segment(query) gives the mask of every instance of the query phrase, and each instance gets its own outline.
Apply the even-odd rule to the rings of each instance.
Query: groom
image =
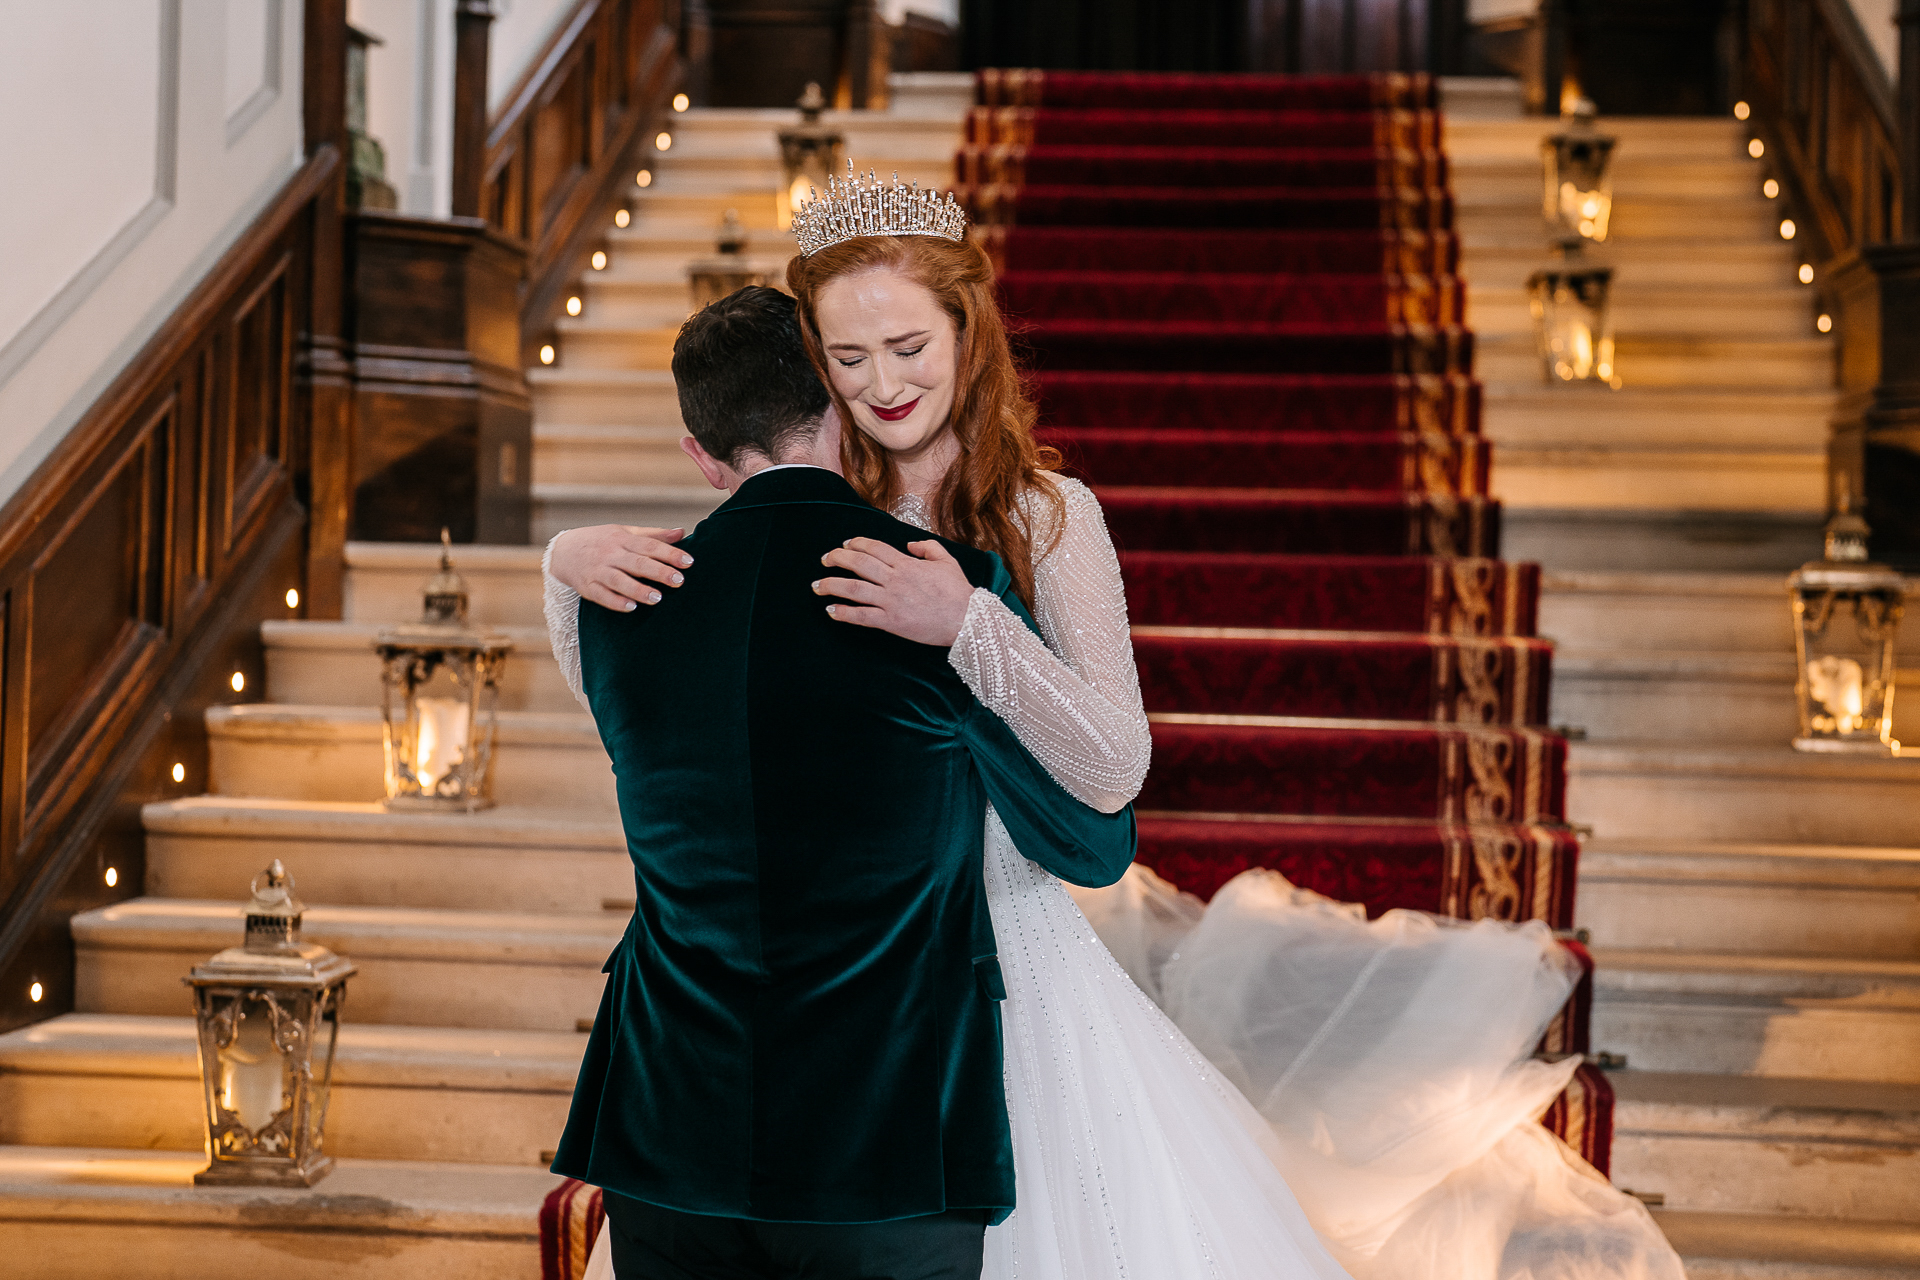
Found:
[[[929,536],[868,506],[833,469],[837,443],[819,428],[829,400],[803,350],[791,299],[773,289],[747,288],[698,313],[680,332],[672,363],[693,456],[728,499],[681,544],[700,565],[662,604],[625,613],[584,604],[578,617],[585,692],[616,772],[621,814],[636,872],[637,910],[615,954],[553,1171],[603,1187],[619,1280],[774,1278],[959,1280],[980,1275],[984,1230],[1014,1207],[1013,1164],[1003,1085],[997,1000],[1005,998],[982,876],[985,809],[990,801],[1022,851],[1065,880],[1092,886],[1116,881],[1135,852],[1131,810],[1105,816],[1071,798],[961,682],[942,649],[831,620],[811,588],[826,552],[857,536],[905,547]],[[1024,613],[996,556],[948,542],[967,576]]]

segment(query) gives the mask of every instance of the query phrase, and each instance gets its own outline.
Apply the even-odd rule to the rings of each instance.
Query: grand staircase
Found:
[[[1920,794],[1913,762],[1822,761],[1790,752],[1792,659],[1780,573],[1815,547],[1830,356],[1739,131],[1728,122],[1604,122],[1622,138],[1616,217],[1623,391],[1588,395],[1537,383],[1519,285],[1538,260],[1537,121],[1498,118],[1481,88],[1444,135],[1465,313],[1483,400],[1441,369],[1426,383],[1301,369],[1282,392],[1258,369],[1185,367],[1203,380],[1150,403],[1128,373],[1063,357],[1101,315],[1070,281],[1015,277],[1008,289],[1036,325],[1051,429],[1106,499],[1120,538],[1160,757],[1145,834],[1157,866],[1204,894],[1244,865],[1265,864],[1373,906],[1445,904],[1446,868],[1470,896],[1477,849],[1438,791],[1353,791],[1355,777],[1443,778],[1446,755],[1492,740],[1564,754],[1567,791],[1512,819],[1540,867],[1571,856],[1558,815],[1590,827],[1570,922],[1563,882],[1523,910],[1589,929],[1596,961],[1591,1047],[1616,1055],[1613,1179],[1651,1197],[1695,1280],[1895,1280],[1920,1268]],[[499,809],[465,818],[382,813],[374,631],[416,615],[434,549],[363,543],[349,548],[346,621],[268,625],[265,698],[213,711],[210,792],[149,807],[145,897],[74,918],[79,1011],[0,1038],[0,1269],[25,1277],[517,1277],[540,1273],[536,1217],[606,957],[625,925],[632,888],[604,752],[547,654],[535,547],[462,548],[476,618],[515,638],[502,705]],[[732,207],[749,229],[748,254],[777,275],[791,243],[776,227],[776,112],[687,112],[560,333],[553,365],[535,369],[537,534],[598,520],[691,525],[718,500],[683,458],[666,350],[688,306],[684,271]],[[327,1141],[340,1167],[310,1192],[200,1188],[198,1076],[182,973],[237,938],[245,882],[276,856],[297,877],[309,935],[354,959]],[[893,114],[844,117],[849,153],[884,173],[949,183],[971,86],[910,84]],[[1264,305],[1237,342],[1304,307],[1372,307],[1381,258],[1342,272],[1331,241],[1307,245],[1329,282],[1314,296],[1230,283],[1196,324]],[[1246,240],[1187,229],[1172,268],[1273,275],[1286,261],[1248,259]],[[1501,669],[1480,724],[1447,722],[1465,690],[1459,658],[1498,650]],[[1068,222],[1053,247],[1075,272],[1099,271],[1097,239]],[[1117,284],[1134,308],[1181,306],[1177,293],[1140,277]],[[1547,571],[1494,561],[1487,484],[1504,505],[1505,546]],[[1373,538],[1272,555],[1274,537]],[[1564,747],[1545,724],[1585,730]]]

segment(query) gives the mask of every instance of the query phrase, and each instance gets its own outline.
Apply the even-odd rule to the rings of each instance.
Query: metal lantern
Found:
[[[839,132],[821,124],[820,115],[827,104],[817,83],[809,82],[796,105],[801,113],[801,124],[778,130],[784,178],[780,199],[781,226],[790,227],[793,214],[814,190],[825,190],[828,178],[840,172],[843,137]]]
[[[354,965],[323,946],[301,942],[302,905],[294,896],[294,883],[277,859],[252,882],[243,945],[221,951],[183,980],[194,990],[209,1166],[194,1176],[198,1185],[312,1185],[329,1171],[333,1160],[321,1150],[345,981],[356,972]]]
[[[717,237],[715,257],[693,261],[688,268],[693,307],[696,311],[744,287],[768,284],[768,273],[750,262],[744,255],[747,236],[736,209],[729,208],[725,212]]]
[[[1594,131],[1595,105],[1583,98],[1565,118],[1568,127],[1543,141],[1544,189],[1543,213],[1551,227],[1551,233],[1598,243],[1607,239],[1612,203],[1610,161],[1617,140]]]
[[[1550,383],[1597,383],[1617,388],[1621,383],[1614,369],[1614,344],[1609,307],[1612,268],[1587,264],[1580,259],[1577,241],[1562,245],[1562,261],[1553,267],[1533,273],[1528,282],[1530,306],[1545,380]]]
[[[1826,527],[1824,559],[1806,564],[1789,576],[1798,663],[1797,694],[1802,731],[1792,744],[1801,751],[1893,754],[1901,745],[1892,738],[1896,637],[1904,603],[1904,580],[1896,570],[1867,561],[1868,525],[1845,504]]]
[[[470,812],[490,806],[490,768],[496,738],[498,687],[513,642],[500,635],[474,630],[467,625],[468,597],[465,581],[453,568],[448,533],[443,528],[441,568],[425,587],[422,622],[381,631],[375,645],[382,662],[386,807]]]

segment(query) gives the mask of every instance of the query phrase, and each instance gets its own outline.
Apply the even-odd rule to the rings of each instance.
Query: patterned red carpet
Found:
[[[1490,451],[1478,434],[1479,406],[1433,85],[1424,77],[1202,76],[983,71],[956,171],[1001,269],[1003,300],[1035,369],[1047,439],[1098,492],[1123,555],[1145,697],[1155,720],[1155,765],[1140,800],[1144,863],[1204,898],[1242,869],[1270,866],[1299,884],[1378,912],[1394,907],[1570,925],[1578,845],[1564,823],[1565,742],[1544,729],[1552,652],[1533,636],[1538,570],[1498,562],[1498,505],[1486,497]],[[1547,1120],[1604,1169],[1610,1140],[1610,1090],[1591,1070]],[[1548,1039],[1554,1051],[1584,1051],[1584,993]]]

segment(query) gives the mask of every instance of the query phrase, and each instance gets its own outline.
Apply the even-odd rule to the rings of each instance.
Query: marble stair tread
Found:
[[[587,1039],[580,1033],[383,1025],[353,1022],[348,1016],[340,1026],[333,1078],[336,1087],[389,1087],[572,1092]],[[185,1017],[73,1013],[0,1035],[0,1075],[160,1076],[199,1079],[195,1020]]]
[[[97,1276],[180,1277],[207,1274],[215,1256],[222,1274],[270,1274],[292,1280],[322,1280],[348,1273],[362,1280],[520,1280],[539,1271],[539,1204],[561,1179],[534,1167],[342,1159],[314,1188],[196,1187],[192,1176],[207,1164],[202,1152],[0,1146],[0,1222],[8,1241],[8,1274],[20,1280],[78,1280]]]
[[[1574,743],[1568,762],[1571,771],[1597,774],[1613,772],[1777,780],[1785,782],[1884,782],[1920,784],[1920,757],[1833,754],[1795,751],[1789,746],[1732,746],[1713,744],[1626,741]]]
[[[1623,278],[1657,280],[1666,286],[1744,287],[1757,283],[1796,283],[1801,254],[1789,243],[1772,236],[1730,240],[1651,237],[1609,244],[1606,255]],[[1460,231],[1463,254],[1459,272],[1468,279],[1470,302],[1476,290],[1524,290],[1531,274],[1554,261],[1539,237],[1490,230]]]
[[[1556,647],[1555,673],[1590,678],[1700,680],[1723,682],[1754,682],[1785,686],[1790,690],[1795,678],[1796,662],[1792,652],[1628,649],[1590,649],[1561,645]]]
[[[1693,951],[1663,948],[1634,949],[1594,945],[1596,994],[1653,995],[1708,999],[1815,1002],[1846,1002],[1855,1008],[1920,1012],[1920,960],[1879,959],[1849,955],[1809,956]]]
[[[469,960],[490,963],[593,964],[596,970],[627,928],[627,912],[569,913],[381,906],[309,906],[303,920],[303,935],[357,961],[396,957]],[[242,940],[245,902],[142,897],[81,913],[71,920],[76,947],[94,950],[152,950],[203,952],[209,956]]]
[[[1598,945],[1642,949],[1675,948],[1781,955],[1849,955],[1900,960],[1920,959],[1920,849],[1700,841],[1593,839],[1583,843],[1575,921]]]
[[[1795,448],[1824,442],[1826,420],[1838,401],[1835,394],[1823,389],[1762,393],[1749,390],[1681,387],[1625,387],[1618,389],[1544,386],[1537,380],[1527,383],[1491,383],[1483,389],[1483,434],[1500,448],[1502,459],[1513,446],[1586,445],[1611,448]]]
[[[595,1013],[604,984],[603,963],[626,929],[629,905],[620,901],[616,910],[547,912],[378,906],[309,906],[303,934],[356,962],[360,970],[351,980],[347,1016],[360,1023],[568,1031]],[[181,980],[192,966],[241,941],[244,904],[233,901],[137,898],[74,916],[70,926],[75,946],[75,1007],[84,1012],[177,1016],[191,1007]]]
[[[1793,1213],[1859,1219],[1900,1218],[1920,1209],[1920,1086],[1872,1081],[1804,1079],[1628,1070],[1608,1073],[1615,1092],[1613,1174],[1615,1184],[1664,1195],[1666,1206],[1681,1210]]]
[[[1738,512],[1766,509],[1815,515],[1822,511],[1827,481],[1825,451],[1810,448],[1791,451],[1730,448],[1589,445],[1572,446],[1496,445],[1499,461],[1490,482],[1492,495],[1513,508],[1618,510],[1636,508],[1662,512],[1682,503]]]
[[[436,543],[349,542],[345,548],[344,617],[355,622],[395,623],[416,621],[421,615],[423,586],[439,567],[440,550]],[[467,582],[470,596],[470,622],[493,626],[544,627],[542,566],[543,545],[462,544],[454,554],[455,565]]]
[[[1920,1223],[1855,1221],[1795,1216],[1654,1210],[1653,1217],[1686,1263],[1688,1275],[1696,1280],[1859,1280],[1901,1280],[1920,1275]]]
[[[382,717],[378,707],[263,703],[208,707],[205,716],[209,746],[209,791],[215,794],[301,800],[361,802],[380,799],[385,791]],[[613,812],[616,802],[611,765],[588,713],[578,711],[499,711],[496,718],[490,788],[494,800],[506,805],[580,805],[593,812]]]
[[[260,630],[268,668],[265,694],[273,703],[373,707],[382,701],[381,664],[374,648],[377,638],[391,623],[348,621],[267,621]],[[545,626],[490,627],[514,642],[499,685],[498,706],[502,712],[570,712],[579,708],[555,665]]]
[[[499,807],[474,813],[388,812],[378,803],[349,803],[200,796],[145,805],[141,814],[146,836],[145,891],[154,897],[215,899],[241,890],[274,857],[286,863],[306,900],[337,905],[406,906],[467,910],[510,902],[530,912],[600,912],[608,901],[631,900],[634,873],[618,817],[571,809]]]

